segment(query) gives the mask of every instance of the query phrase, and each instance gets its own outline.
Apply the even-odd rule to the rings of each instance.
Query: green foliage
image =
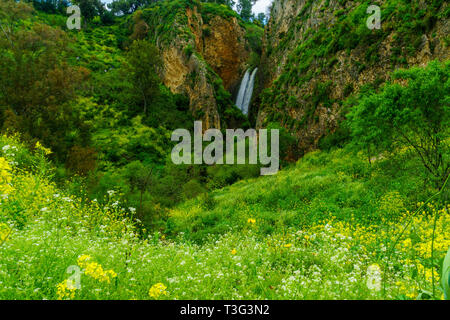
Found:
[[[201,7],[202,16],[204,19],[204,23],[208,23],[211,17],[218,16],[219,16],[223,18],[229,18],[234,17],[238,18],[239,16],[237,13],[228,7],[224,5],[218,5],[214,2],[215,3],[209,2],[202,2]]]
[[[81,16],[88,22],[92,21],[96,16],[100,16],[103,12],[105,10],[100,0],[74,0],[74,4],[78,5],[80,8],[81,12]]]
[[[186,8],[191,8],[195,5],[200,4],[196,1],[188,0],[176,0],[172,1],[158,1],[143,9],[142,10],[142,17],[148,26],[149,28],[148,32],[150,40],[155,43],[158,40],[159,45],[166,44],[170,44],[175,38],[184,39],[188,39],[192,37],[192,34],[187,23]],[[128,17],[128,23],[131,25],[132,19]]]
[[[257,53],[255,54],[261,55],[262,51],[262,40],[264,32],[263,28],[253,23],[246,23],[245,26],[246,32],[245,37],[249,44],[251,49],[252,53]]]
[[[319,149],[328,151],[334,148],[342,148],[351,141],[351,132],[346,123],[341,123],[339,127],[335,131],[331,133],[330,132],[321,137],[318,145]]]
[[[237,10],[241,17],[244,21],[249,21],[252,17],[253,19],[252,7],[256,1],[257,0],[238,0],[237,9]]]
[[[254,21],[254,22],[258,22],[261,26],[265,26],[267,22],[268,18],[266,17],[265,13],[261,12],[259,12],[255,20]]]
[[[115,14],[121,14],[125,15],[127,14],[131,14],[137,10],[150,4],[159,1],[157,0],[115,0],[108,4],[108,8],[110,8],[112,13]]]
[[[394,82],[390,82],[385,85],[380,93],[373,93],[363,94],[358,104],[353,109],[350,114],[352,132],[355,142],[370,148],[371,146],[383,149],[392,148],[394,143],[399,147],[408,147],[414,150],[423,164],[432,176],[436,187],[440,187],[450,173],[449,157],[450,153],[447,139],[449,135],[450,121],[449,97],[450,87],[450,81],[448,77],[450,69],[450,63],[431,62],[426,68],[414,68],[407,70],[399,70],[393,74]]]
[[[48,13],[64,13],[65,9],[69,6],[69,1],[65,0],[32,0],[33,5],[37,10],[41,10]]]
[[[388,193],[392,192],[402,198],[403,208],[416,203],[431,193],[433,189],[423,186],[424,169],[418,166],[413,154],[406,152],[379,160],[369,165],[362,153],[354,154],[348,148],[325,152],[316,152],[307,154],[293,167],[281,171],[275,176],[239,181],[230,186],[212,192],[211,196],[215,199],[214,209],[203,209],[199,211],[195,208],[201,205],[202,200],[198,198],[181,204],[175,209],[176,213],[169,218],[167,227],[170,234],[184,233],[187,239],[204,242],[206,235],[222,234],[231,229],[238,231],[246,227],[246,217],[252,217],[263,224],[265,228],[258,229],[256,234],[263,236],[292,228],[305,228],[315,221],[326,219],[332,214],[342,221],[350,221],[354,219],[364,225],[379,222],[382,217],[400,218],[404,210],[398,210],[398,204],[388,203],[396,210],[386,209],[386,201],[380,202],[382,198],[388,199]],[[209,222],[205,225],[205,219]]]
[[[357,1],[345,6],[345,1],[338,2],[344,9],[334,11],[335,20],[331,24],[324,22],[307,29],[302,22],[310,18],[311,9],[327,12],[323,15],[333,14],[333,9],[326,0],[316,4],[314,1],[305,1],[302,9],[296,18],[299,22],[298,29],[292,27],[284,33],[279,34],[279,39],[273,39],[268,35],[266,46],[266,54],[276,58],[287,55],[279,76],[273,83],[261,96],[261,108],[268,116],[270,121],[278,117],[284,117],[283,122],[288,123],[292,122],[289,114],[284,111],[288,98],[292,93],[292,88],[306,88],[312,79],[319,75],[325,76],[334,70],[334,66],[338,60],[338,53],[355,54],[365,52],[364,57],[361,61],[353,60],[344,68],[355,70],[355,76],[366,68],[379,65],[383,47],[381,44],[388,40],[392,42],[391,49],[392,55],[389,59],[393,70],[399,66],[407,67],[407,58],[415,54],[422,44],[423,35],[435,29],[436,20],[441,18],[445,12],[442,1],[433,1],[426,6],[422,6],[417,3],[406,0],[389,0],[380,4],[382,15],[382,30],[369,30],[366,25],[367,17],[366,9],[373,3],[369,1]],[[318,91],[310,96],[306,97],[307,111],[310,115],[313,111],[315,95],[322,93]],[[318,124],[313,116],[303,120],[301,126]],[[343,100],[352,91],[350,87],[345,87]],[[295,35],[302,32],[301,42]],[[389,35],[393,36],[393,41],[385,38]],[[292,125],[291,130],[295,131],[296,127]],[[269,65],[268,70],[273,67]]]
[[[189,57],[193,54],[194,50],[190,44],[189,45],[185,47],[183,51],[186,57],[189,58],[191,58]]]
[[[435,192],[426,182],[430,174],[417,161],[411,148],[398,138],[397,132],[416,139],[434,138],[423,143],[425,149],[432,150],[431,164],[444,169],[448,163],[449,63],[432,63],[426,68],[397,71],[387,85],[379,89],[379,81],[356,92],[351,84],[345,88],[343,109],[352,108],[349,123],[343,123],[318,143],[325,151],[308,153],[295,166],[282,161],[283,170],[273,177],[259,177],[260,165],[174,165],[170,158],[172,129],[181,128],[192,130],[193,118],[186,95],[174,94],[158,79],[159,53],[154,44],[166,45],[179,38],[185,44],[193,40],[185,10],[197,5],[206,27],[215,14],[226,18],[235,17],[245,30],[251,53],[250,65],[258,66],[263,31],[257,24],[244,22],[230,7],[233,1],[200,2],[187,0],[147,1],[115,1],[116,10],[126,13],[142,8],[132,16],[109,17],[93,8],[91,20],[81,31],[63,32],[65,15],[50,14],[50,9],[34,14],[29,6],[11,1],[0,1],[0,44],[0,123],[3,130],[22,132],[23,144],[14,136],[0,136],[0,283],[0,299],[147,299],[154,284],[163,282],[168,291],[158,298],[276,299],[281,298],[316,299],[368,299],[425,297],[431,286],[428,274],[437,270],[430,256],[431,233],[436,234],[434,255],[440,260],[448,249],[448,204],[444,202],[421,209],[397,246],[394,242],[417,203]],[[359,71],[378,61],[378,47],[385,33],[367,31],[363,22],[368,1],[363,1],[347,14],[336,12],[337,26],[320,26],[317,32],[307,31],[304,41],[289,56],[282,76],[263,94],[263,105],[271,106],[264,126],[280,130],[280,152],[285,161],[302,157],[297,138],[285,128],[298,128],[315,119],[318,107],[332,107],[332,82],[315,80],[304,120],[296,121],[281,112],[286,106],[301,108],[299,99],[285,88],[302,85],[333,66],[338,51],[367,45],[366,58],[357,65]],[[436,13],[444,1],[434,1],[421,13],[417,4],[401,1],[385,1],[387,30],[405,22],[398,30],[398,50],[393,49],[396,65],[419,47],[419,34],[433,29]],[[251,127],[249,120],[235,107],[219,76],[207,66],[207,79],[212,85],[223,127]],[[88,254],[87,262],[101,267],[94,274],[82,268],[83,291],[68,289],[66,269]],[[366,267],[380,261],[388,261],[385,293],[367,289]],[[272,50],[282,52],[296,35],[290,29]],[[444,260],[441,283],[448,298],[448,253]],[[307,1],[298,21],[306,20],[314,3]],[[362,151],[369,143],[374,156],[368,163]],[[186,47],[186,55],[203,59],[192,47]],[[345,146],[351,136],[359,147]],[[329,1],[323,1],[323,10],[329,9]],[[394,246],[392,257],[385,251]]]
[[[143,106],[143,113],[146,114],[148,105],[150,105],[155,97],[155,95],[159,93],[159,84],[160,80],[157,74],[157,70],[161,63],[158,49],[147,41],[137,40],[132,43],[126,56],[127,60],[126,71],[135,90],[135,94],[141,99]]]
[[[443,262],[441,280],[442,278],[442,286],[444,293],[446,299],[450,299],[450,247],[445,258]]]
[[[297,138],[288,131],[288,130],[277,123],[270,123],[266,126],[268,130],[274,129],[279,130],[279,154],[282,161],[282,165],[287,165],[288,162],[294,161],[302,155],[300,150],[298,148],[298,142]]]
[[[88,77],[89,71],[84,68],[70,65],[65,61],[72,53],[70,46],[71,39],[62,31],[34,20],[30,14],[33,9],[22,3],[16,4],[10,0],[1,3],[2,24],[7,23],[3,29],[8,31],[0,36],[0,105],[5,106],[2,111],[2,130],[16,131],[22,133],[25,139],[31,143],[38,139],[53,150],[55,158],[61,161],[65,161],[67,151],[75,144],[89,144],[89,130],[87,126],[70,106],[70,102],[77,97],[76,88],[82,84]]]
[[[229,8],[233,8],[235,4],[235,0],[204,0],[201,2],[212,3],[213,3],[221,5],[225,5],[229,7]]]

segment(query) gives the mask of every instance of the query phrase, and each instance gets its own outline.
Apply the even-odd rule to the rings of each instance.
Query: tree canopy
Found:
[[[394,146],[412,148],[418,156],[423,164],[432,176],[436,186],[440,187],[450,172],[450,157],[448,136],[450,128],[450,62],[442,63],[434,61],[424,68],[416,67],[406,70],[399,70],[394,73],[390,82],[386,84],[380,92],[369,92],[362,95],[359,102],[350,113],[350,119],[352,131],[355,141],[366,146],[369,151],[372,146],[380,150],[385,150]]]

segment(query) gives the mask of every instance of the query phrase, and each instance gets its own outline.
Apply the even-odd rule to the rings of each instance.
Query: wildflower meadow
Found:
[[[143,234],[136,224],[131,211],[120,203],[115,192],[111,191],[105,204],[68,195],[60,190],[43,174],[49,165],[45,157],[50,152],[39,145],[32,151],[28,151],[16,138],[3,136],[0,145],[4,155],[0,158],[2,182],[0,237],[0,298],[5,299],[54,299],[67,300],[90,299],[415,299],[422,298],[445,299],[442,263],[449,247],[450,205],[437,204],[434,200],[416,203],[414,212],[404,210],[400,193],[394,192],[387,194],[379,204],[380,212],[388,213],[369,223],[362,221],[351,214],[344,218],[330,212],[308,224],[297,224],[294,220],[269,232],[270,217],[256,206],[246,205],[234,198],[243,215],[222,217],[232,226],[220,235],[209,233],[200,241],[186,230],[174,236],[157,232]],[[270,179],[275,180],[291,179],[294,173],[312,165],[320,171],[316,155],[299,164],[295,170]],[[198,201],[191,202],[184,218],[207,214]],[[245,198],[245,184],[232,186],[241,190],[224,190]],[[219,193],[214,196],[219,204],[226,207],[227,196]],[[181,226],[187,222],[179,219],[175,210],[170,216]],[[350,179],[345,173],[341,173],[338,179]],[[269,192],[263,185],[260,192]],[[281,219],[288,219],[286,212]]]

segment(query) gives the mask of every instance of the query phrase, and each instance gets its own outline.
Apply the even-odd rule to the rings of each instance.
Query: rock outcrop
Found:
[[[217,92],[224,89],[231,93],[239,84],[240,79],[246,68],[249,55],[251,50],[246,41],[246,29],[239,17],[230,8],[210,3],[202,3],[193,1],[191,5],[182,5],[160,3],[153,8],[143,9],[143,16],[150,27],[149,37],[153,39],[160,50],[163,61],[161,76],[163,83],[175,93],[184,94],[189,97],[191,110],[196,118],[203,120],[204,128],[220,128],[224,121],[221,117],[221,113],[227,108],[234,108],[230,95],[227,102],[217,100],[224,98]]]
[[[221,78],[223,81],[225,89],[231,90],[238,85],[241,79],[243,71],[246,69],[250,51],[246,46],[245,29],[240,26],[236,17],[228,19],[218,16],[214,16],[209,22],[207,28],[212,31],[204,36],[202,46],[198,48],[207,62]]]
[[[365,84],[379,85],[384,82],[391,71],[416,65],[424,65],[434,59],[445,60],[449,59],[448,38],[450,31],[450,21],[448,17],[448,4],[444,1],[437,5],[424,0],[413,2],[407,1],[400,7],[400,2],[385,0],[376,2],[381,8],[382,21],[380,30],[369,30],[366,25],[367,18],[371,15],[366,13],[367,5],[356,1],[325,0],[321,1],[301,0],[275,0],[271,12],[271,18],[266,28],[263,43],[263,52],[261,60],[260,87],[266,89],[259,97],[260,106],[257,118],[257,126],[262,127],[273,121],[279,122],[298,138],[300,153],[316,148],[321,137],[336,130],[342,117],[342,102],[351,94],[358,91]]]

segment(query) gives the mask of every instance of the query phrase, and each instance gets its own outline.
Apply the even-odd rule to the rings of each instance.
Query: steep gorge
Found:
[[[290,132],[298,142],[290,156],[294,160],[309,151],[320,147],[322,138],[344,135],[340,130],[346,112],[345,101],[368,85],[376,88],[383,84],[394,69],[423,65],[434,59],[443,60],[449,59],[449,5],[444,1],[418,1],[413,3],[405,0],[385,0],[377,2],[381,9],[381,30],[369,30],[365,24],[369,15],[366,11],[372,1],[322,0],[275,0],[271,10],[271,17],[262,35],[261,29],[262,53],[249,36],[252,30],[235,12],[225,6],[189,0],[178,0],[158,3],[142,10],[142,19],[147,25],[147,37],[153,40],[160,50],[163,61],[161,76],[163,82],[173,92],[188,96],[191,110],[195,118],[203,120],[204,128],[221,128],[242,125],[247,119],[234,105],[232,94],[236,95],[242,78],[248,68],[258,67],[254,93],[248,116],[257,128],[266,127],[273,123],[280,124]],[[252,57],[261,53],[261,59],[255,64]]]
[[[403,1],[391,0],[375,1],[381,7],[381,30],[369,30],[366,26],[368,15],[366,9],[374,1],[310,0],[275,0],[271,12],[271,18],[265,30],[259,76],[259,88],[264,89],[254,103],[258,108],[254,115],[258,127],[263,127],[273,122],[280,123],[294,135],[298,141],[297,156],[319,146],[321,138],[335,133],[345,113],[344,101],[366,85],[377,87],[385,82],[389,73],[398,68],[406,68],[416,65],[424,65],[433,59],[448,60],[450,51],[448,47],[450,30],[449,7],[445,1]]]

